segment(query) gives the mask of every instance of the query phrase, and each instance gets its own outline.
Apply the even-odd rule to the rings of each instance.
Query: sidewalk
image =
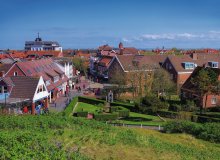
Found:
[[[76,89],[70,90],[70,91],[68,96],[61,96],[55,100],[55,102],[49,104],[49,109],[54,110],[58,112],[63,111],[72,99],[77,96],[82,96],[83,94],[83,90],[84,92],[83,86],[85,86],[85,90],[89,85],[89,81],[84,77],[81,77],[80,81],[81,82],[75,85],[75,86],[79,87],[80,86],[82,90],[80,91],[82,92],[78,92]]]

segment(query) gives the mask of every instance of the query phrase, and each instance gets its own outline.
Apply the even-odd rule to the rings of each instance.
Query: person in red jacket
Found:
[[[23,113],[28,113],[28,107],[26,106],[24,106],[23,111]]]

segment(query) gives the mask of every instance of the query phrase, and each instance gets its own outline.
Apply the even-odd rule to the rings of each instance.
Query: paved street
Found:
[[[81,96],[83,95],[83,91],[84,91],[83,87],[84,85],[86,89],[87,88],[89,84],[89,82],[83,75],[80,79],[79,83],[74,86],[79,87],[80,85],[81,91],[82,92],[78,92],[76,89],[70,90],[70,92],[68,96],[64,96],[64,95],[55,100],[55,102],[51,103],[50,103],[49,107],[50,105],[50,110],[58,111],[59,112],[64,110],[65,108],[73,98],[77,96]]]

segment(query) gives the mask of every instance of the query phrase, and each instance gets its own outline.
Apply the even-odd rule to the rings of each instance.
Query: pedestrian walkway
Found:
[[[75,85],[78,87],[80,86],[82,90],[80,91],[82,92],[77,91],[76,89],[70,90],[68,95],[67,96],[63,95],[58,98],[53,102],[49,104],[49,108],[52,110],[59,111],[57,112],[63,111],[73,98],[77,96],[83,96],[84,87],[86,89],[89,85],[90,82],[89,82],[83,75],[80,79],[79,83]]]

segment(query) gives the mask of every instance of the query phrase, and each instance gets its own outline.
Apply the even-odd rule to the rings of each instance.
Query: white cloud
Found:
[[[127,38],[122,38],[123,43],[124,42],[129,42],[127,43],[132,42],[132,40]]]
[[[138,41],[151,40],[155,41],[160,40],[220,40],[220,31],[208,31],[210,32],[200,33],[172,33],[154,34],[144,34],[137,37],[138,36],[131,38],[123,38],[123,41],[128,42]]]

